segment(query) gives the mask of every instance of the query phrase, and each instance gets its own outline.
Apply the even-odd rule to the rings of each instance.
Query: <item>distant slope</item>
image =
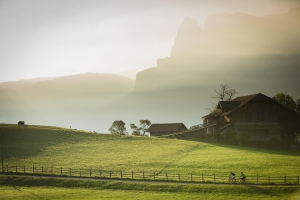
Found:
[[[45,81],[57,78],[55,77],[39,77],[37,78],[29,79],[25,79],[16,81],[12,81],[2,82],[0,84],[0,88],[11,88],[9,89],[15,88],[26,87],[42,81]]]
[[[135,80],[136,78],[136,76],[139,71],[140,70],[135,69],[131,69],[131,70],[124,71],[117,74],[119,75],[130,78]]]
[[[94,117],[95,113],[101,112],[102,109],[115,102],[131,92],[134,86],[134,81],[128,78],[119,75],[111,74],[104,74],[89,73],[85,74],[81,74],[56,78],[51,80],[42,81],[25,87],[20,87],[0,89],[0,110],[3,111],[0,116],[0,122],[16,122],[20,120],[37,124],[56,124],[62,126],[77,124],[77,127],[84,127],[88,129],[90,123],[94,123],[101,118]]]

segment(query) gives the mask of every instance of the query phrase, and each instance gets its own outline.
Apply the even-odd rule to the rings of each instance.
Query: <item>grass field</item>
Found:
[[[113,170],[138,171],[163,173],[200,174],[215,174],[227,176],[229,171],[243,171],[249,176],[254,176],[258,174],[262,176],[299,176],[300,172],[299,168],[300,164],[299,153],[295,152],[251,148],[225,145],[202,141],[193,141],[148,137],[131,137],[103,134],[92,133],[55,127],[33,126],[18,127],[17,125],[8,125],[0,124],[0,132],[3,136],[4,166],[34,166],[74,168],[87,168]],[[188,185],[148,183],[131,183],[53,179],[29,178],[9,178],[0,176],[0,199],[209,199],[272,199],[299,199],[299,187],[289,186],[264,186],[216,185]]]
[[[300,198],[299,187],[287,186],[258,186],[252,187],[248,186],[228,185],[203,185],[199,184],[187,185],[169,184],[147,183],[134,183],[91,181],[60,179],[49,179],[18,177],[0,177],[0,199],[12,199],[16,200],[21,199],[77,199],[157,199],[170,199],[174,200],[193,199],[205,199],[209,200],[228,199],[236,200],[243,199],[255,200],[257,199],[280,200],[296,200]]]
[[[228,175],[229,171],[234,171],[238,172],[243,171],[249,176],[256,176],[257,174],[261,176],[300,176],[300,165],[299,152],[259,149],[210,143],[201,141],[187,141],[183,140],[147,137],[131,137],[103,134],[91,133],[80,131],[53,127],[31,126],[19,127],[16,125],[2,125],[0,127],[0,131],[3,135],[4,145],[4,165],[13,166],[17,165],[30,167],[34,166],[74,168],[87,168],[111,170],[138,171],[163,173],[200,174],[209,174]]]

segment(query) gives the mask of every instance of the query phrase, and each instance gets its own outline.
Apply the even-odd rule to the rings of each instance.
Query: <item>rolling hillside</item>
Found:
[[[189,141],[150,137],[130,137],[114,135],[92,133],[83,131],[66,129],[57,127],[31,126],[18,127],[17,125],[12,125],[0,124],[0,131],[3,135],[4,141],[4,160],[5,166],[26,166],[30,169],[32,166],[48,168],[53,167],[58,167],[78,169],[84,169],[121,170],[129,172],[133,171],[138,172],[144,171],[148,173],[158,172],[157,174],[173,173],[174,174],[203,174],[210,175],[214,174],[227,177],[230,171],[244,171],[249,177],[258,175],[263,176],[295,176],[299,175],[299,152],[280,151],[250,148],[218,144],[211,143],[203,141]]]

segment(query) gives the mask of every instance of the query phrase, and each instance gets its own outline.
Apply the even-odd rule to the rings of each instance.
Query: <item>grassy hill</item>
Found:
[[[173,173],[214,174],[227,176],[229,171],[238,171],[242,170],[249,176],[258,175],[263,176],[287,175],[294,176],[299,175],[299,153],[291,152],[249,148],[216,144],[203,141],[188,141],[173,139],[146,137],[131,137],[93,133],[79,130],[66,129],[57,127],[35,126],[20,126],[9,124],[0,124],[0,131],[3,135],[4,151],[4,160],[5,166],[11,166],[20,165],[30,167],[35,166],[73,168],[88,168],[110,170],[139,171],[163,173]],[[242,198],[251,199],[266,199],[277,200],[299,198],[299,187],[291,186],[254,186],[232,185],[204,185],[198,184],[186,185],[155,183],[139,183],[78,180],[18,177],[0,177],[0,186],[1,198],[8,199],[22,199],[26,198],[33,199],[49,198],[54,199],[97,199],[101,198],[122,199],[156,199],[160,198],[167,199],[229,199],[237,200]]]
[[[162,173],[201,174],[203,173],[208,175],[215,174],[227,176],[230,171],[238,172],[243,171],[249,176],[298,176],[300,172],[299,169],[300,161],[298,152],[280,151],[233,146],[211,143],[200,141],[187,141],[181,140],[150,137],[130,137],[114,135],[92,133],[83,131],[66,129],[55,127],[31,126],[18,127],[17,125],[12,125],[0,124],[0,131],[3,135],[4,145],[4,165],[13,166],[17,165],[30,167],[35,166],[73,168],[88,168],[108,170],[140,171]]]

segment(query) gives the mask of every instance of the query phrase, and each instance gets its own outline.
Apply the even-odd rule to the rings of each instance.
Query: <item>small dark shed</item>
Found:
[[[186,126],[182,123],[171,123],[169,124],[152,124],[147,131],[148,132],[150,133],[150,136],[157,136],[166,135],[174,133],[181,132],[187,130]]]
[[[19,120],[18,125],[25,125],[25,121],[20,121]]]

